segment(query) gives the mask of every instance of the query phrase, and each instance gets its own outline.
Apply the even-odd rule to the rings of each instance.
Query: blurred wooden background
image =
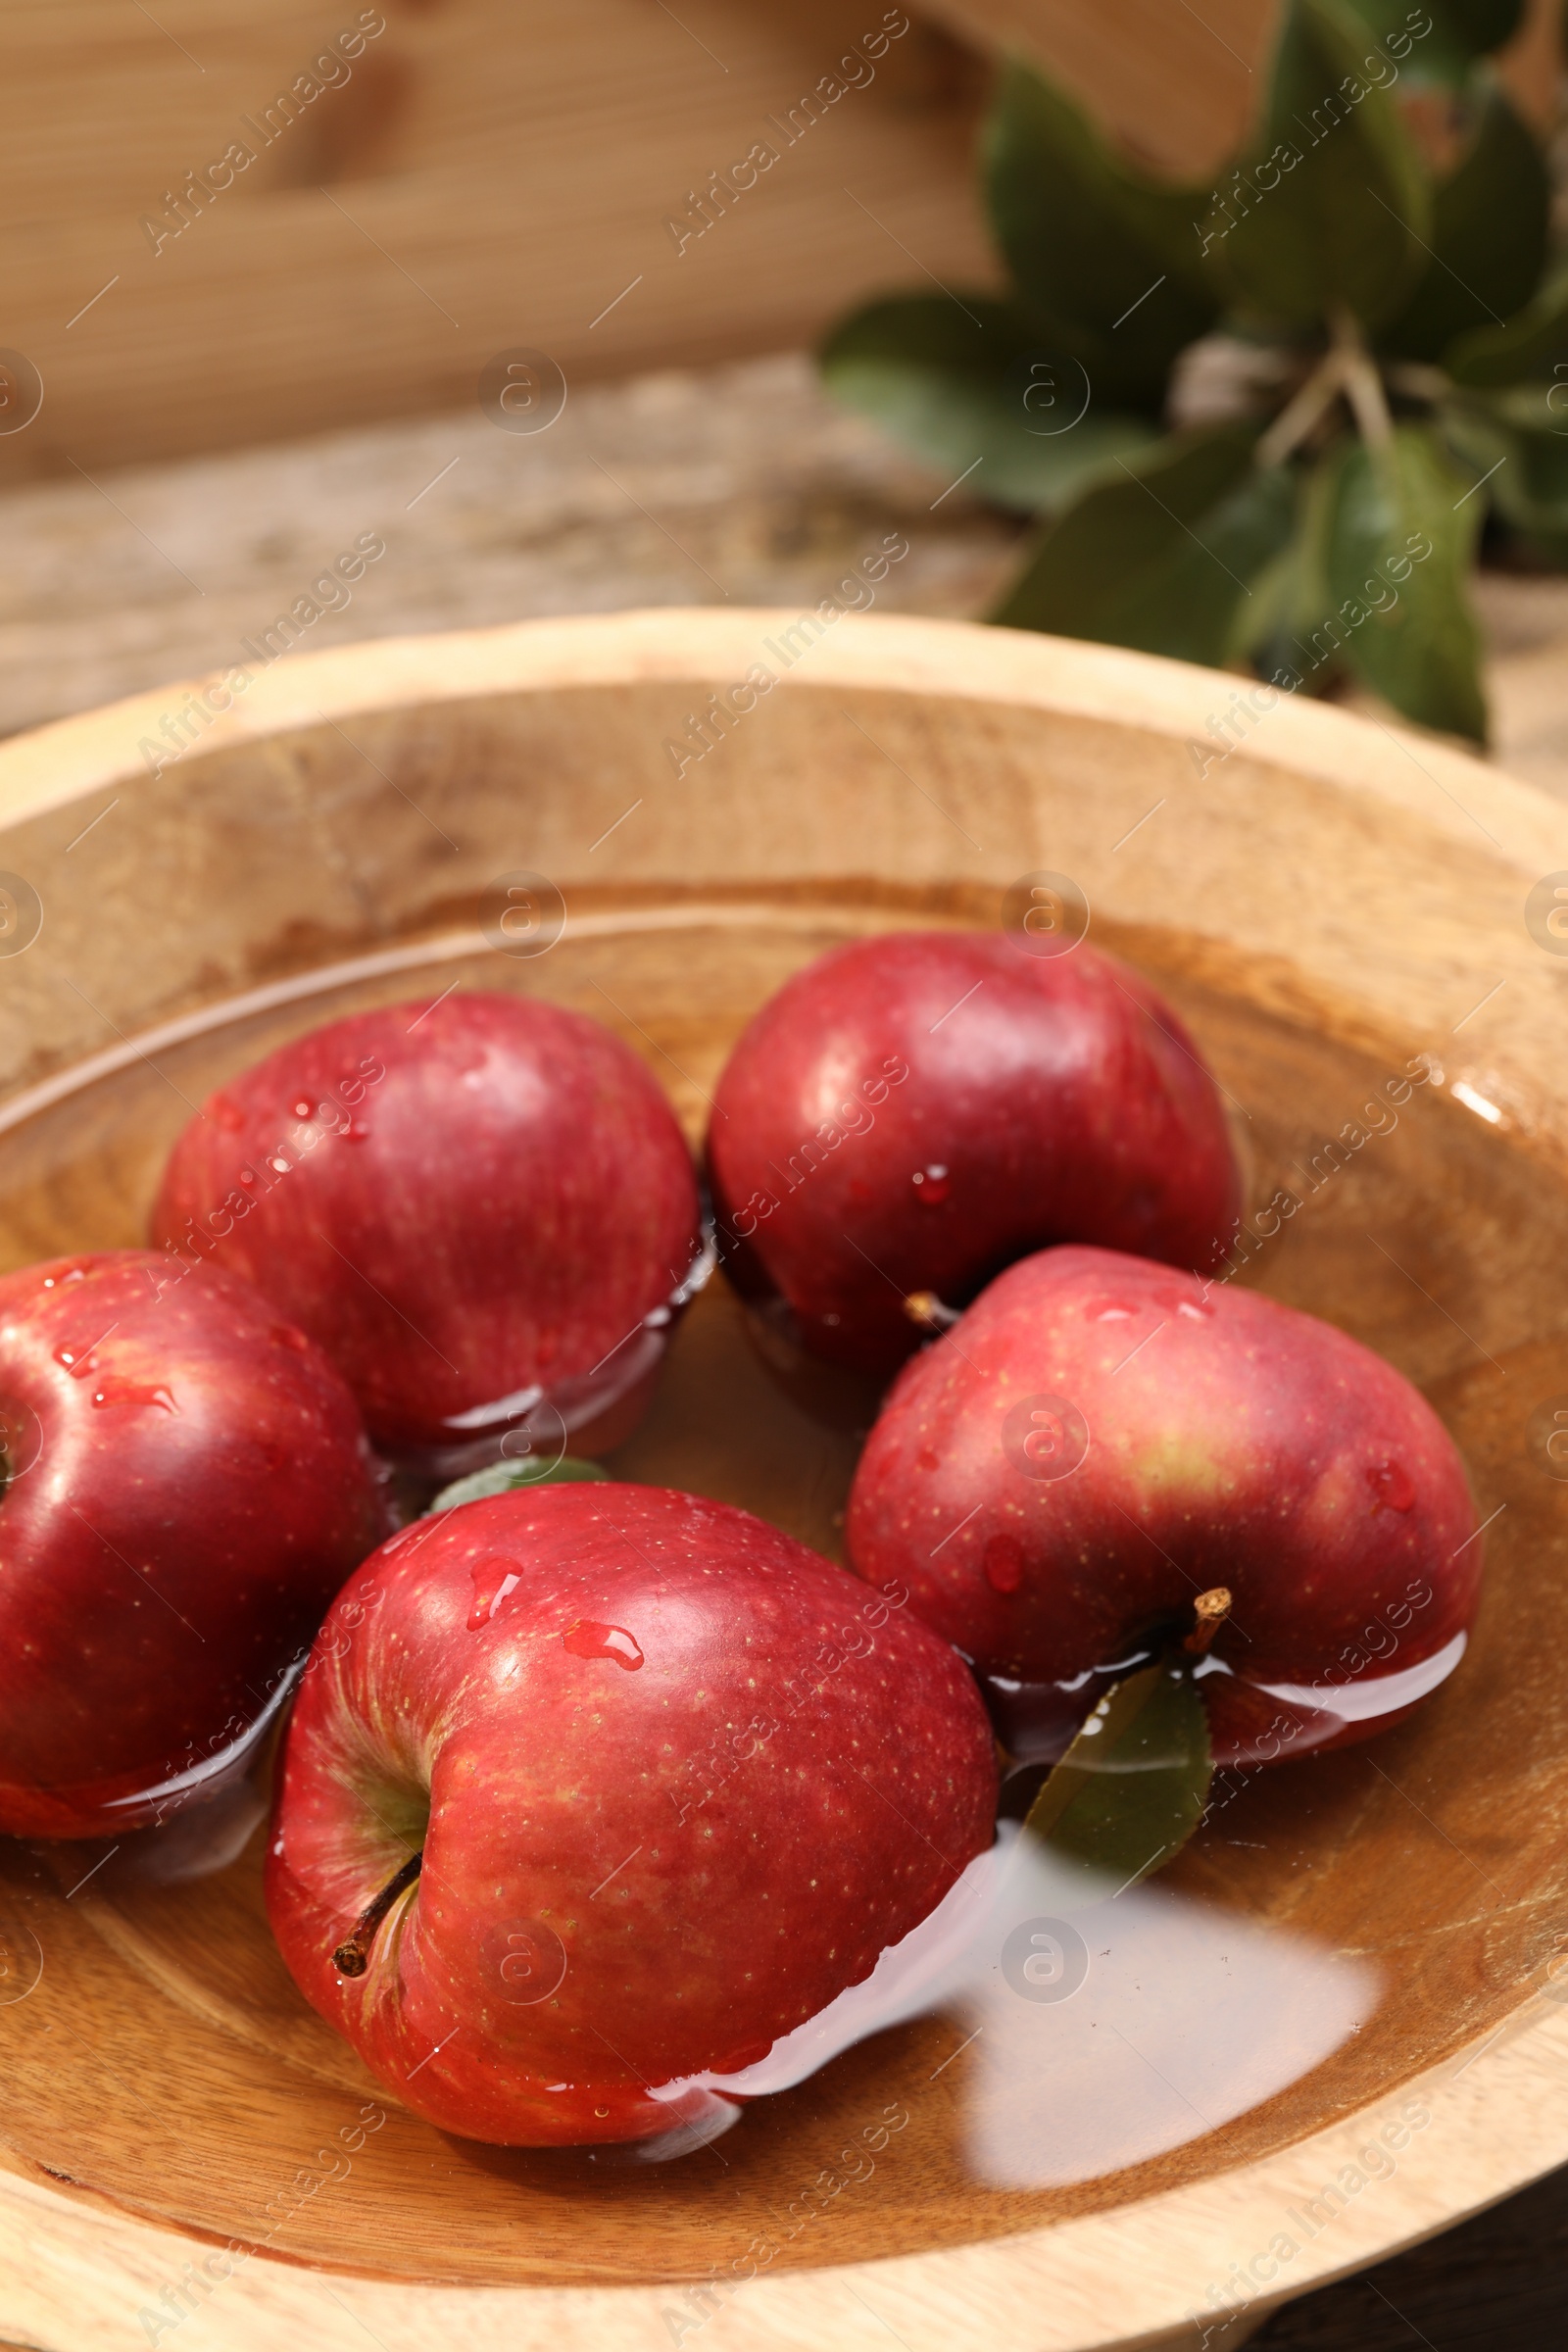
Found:
[[[885,48],[873,72],[784,146],[788,114],[889,11],[885,0],[6,0],[0,110],[0,228],[8,258],[2,343],[26,355],[46,387],[37,423],[0,441],[0,479],[233,446],[471,403],[480,368],[499,349],[543,348],[573,381],[673,362],[689,365],[808,341],[850,298],[922,267],[945,278],[986,271],[987,248],[970,186],[969,136],[982,76],[951,35],[918,19]],[[707,234],[678,249],[665,221],[764,138],[780,160]],[[265,110],[361,19],[385,24],[264,148]],[[142,221],[177,220],[168,201],[241,139],[258,158],[209,200],[186,191],[187,225],[156,250]]]
[[[873,0],[265,0],[246,9],[219,0],[4,0],[6,73],[0,86],[0,221],[9,270],[0,340],[42,373],[44,407],[27,430],[0,436],[0,481],[259,442],[465,404],[490,356],[520,345],[545,350],[573,382],[674,364],[687,367],[808,343],[853,299],[897,279],[987,278],[992,264],[973,190],[969,141],[985,75],[975,46],[1027,46],[1092,102],[1124,142],[1163,168],[1200,178],[1239,136],[1267,48],[1273,0],[921,0],[909,13]],[[779,161],[682,247],[667,223],[762,139]],[[1532,28],[1515,47],[1513,80],[1528,105],[1548,97],[1552,0],[1532,0]],[[808,127],[800,103],[857,46],[906,24]],[[235,140],[256,159],[217,187]]]
[[[1130,149],[1171,175],[1203,179],[1235,149],[1245,129],[1267,55],[1277,8],[1271,0],[920,0],[924,11],[983,46],[1029,51],[1085,99]],[[1559,0],[1528,0],[1520,30],[1501,59],[1501,70],[1516,103],[1535,121],[1547,122],[1553,115],[1562,12]]]

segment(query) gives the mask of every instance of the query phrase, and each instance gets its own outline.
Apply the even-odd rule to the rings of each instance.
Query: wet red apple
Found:
[[[366,1563],[327,1621],[290,1725],[276,1794],[268,1876],[268,1909],[284,1957],[306,1995],[414,2111],[456,2133],[524,2146],[634,2139],[667,2131],[679,2110],[652,2093],[705,2071],[733,2074],[870,1973],[880,1953],[923,1920],[992,1838],[996,1778],[991,1732],[968,1671],[909,1611],[741,1510],[662,1489],[586,1484],[518,1489],[416,1522]]]
[[[217,1092],[176,1141],[153,1218],[153,1236],[174,1253],[220,1252],[328,1350],[351,1384],[376,1445],[437,1475],[454,1476],[492,1454],[502,1435],[544,1418],[580,1452],[618,1444],[645,1407],[672,1310],[702,1248],[692,1160],[666,1100],[642,1062],[601,1024],[575,1011],[498,994],[457,993],[351,1015],[293,1041]]]
[[[717,1085],[707,1146],[714,1204],[731,1270],[743,1291],[783,1297],[809,1352],[867,1373],[890,1372],[919,1341],[905,1298],[929,1293],[952,1308],[967,1302],[1002,1266],[1052,1242],[1084,1241],[1205,1271],[1224,1259],[1239,1200],[1239,1176],[1216,1085],[1176,1014],[1138,973],[1084,944],[1068,955],[1031,956],[1003,934],[914,931],[864,940],[827,954],[788,982],[745,1030]]]
[[[904,1369],[860,1457],[848,1511],[847,1537],[855,1568],[873,1583],[895,1576],[908,1585],[913,1606],[986,1677],[1004,1740],[1023,1757],[1056,1754],[1113,1677],[1191,1623],[1197,1595],[1226,1589],[1231,1608],[1199,1671],[1217,1761],[1271,1760],[1361,1739],[1401,1719],[1457,1665],[1477,1603],[1483,1550],[1463,1464],[1436,1414],[1397,1370],[1338,1329],[1256,1294],[1101,1250],[1071,1246],[1034,1255],[999,1276],[950,1333]]]
[[[387,1529],[368,1446],[350,1392],[327,1358],[246,1283],[207,1266],[167,1290],[165,1262],[149,1251],[116,1251],[49,1261],[0,1278],[0,1438],[5,1447],[0,1550],[0,1832],[74,1838],[137,1828],[215,1790],[347,1577]]]

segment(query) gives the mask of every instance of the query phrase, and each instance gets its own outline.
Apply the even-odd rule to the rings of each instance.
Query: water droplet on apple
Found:
[[[370,1132],[368,1126],[362,1120],[356,1117],[351,1119],[347,1127],[341,1131],[344,1142],[359,1143],[367,1140]]]
[[[939,1206],[948,1200],[952,1187],[949,1168],[944,1163],[935,1163],[913,1173],[911,1181],[920,1201],[927,1206]]]
[[[1089,1319],[1099,1323],[1131,1319],[1134,1311],[1130,1306],[1117,1303],[1110,1303],[1092,1313]]]
[[[307,1099],[300,1099],[293,1104],[293,1116],[299,1120],[309,1120],[312,1115],[312,1104]]]
[[[122,1404],[141,1407],[155,1406],[172,1414],[178,1414],[178,1408],[171,1391],[165,1385],[141,1383],[122,1377],[108,1376],[98,1384],[91,1396],[94,1407],[105,1407]]]
[[[1416,1491],[1413,1481],[1401,1464],[1391,1459],[1367,1469],[1366,1477],[1374,1494],[1373,1513],[1385,1507],[1400,1513],[1408,1512],[1416,1501]]]
[[[1206,1321],[1212,1318],[1213,1309],[1205,1303],[1185,1299],[1178,1303],[1177,1312],[1180,1317],[1191,1320]]]
[[[91,1358],[95,1343],[81,1343],[73,1341],[62,1344],[53,1350],[53,1360],[77,1380],[87,1377],[96,1369]]]
[[[494,1555],[475,1565],[470,1572],[474,1588],[474,1602],[466,1622],[468,1631],[478,1631],[492,1621],[501,1605],[521,1582],[521,1569],[515,1559]]]
[[[1018,1538],[1007,1534],[1000,1534],[989,1538],[982,1552],[982,1568],[987,1582],[997,1593],[1009,1594],[1018,1591],[1023,1581],[1025,1562],[1024,1548]]]
[[[311,1344],[306,1335],[294,1326],[279,1322],[270,1326],[269,1336],[274,1343],[288,1348],[300,1354],[309,1352]]]
[[[239,1132],[245,1125],[244,1113],[227,1094],[220,1093],[212,1099],[208,1107],[212,1117],[220,1127],[230,1133]]]
[[[585,1659],[612,1658],[624,1670],[635,1671],[644,1664],[644,1654],[633,1636],[623,1628],[580,1619],[563,1634],[564,1645],[570,1654]]]

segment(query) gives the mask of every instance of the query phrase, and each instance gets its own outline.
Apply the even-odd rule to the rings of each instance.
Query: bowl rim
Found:
[[[738,676],[796,616],[775,608],[657,608],[387,637],[291,654],[255,677],[243,698],[213,717],[194,749],[202,757],[319,723],[325,712],[386,711],[505,694]],[[1209,718],[1236,695],[1238,675],[1103,644],[972,622],[835,610],[838,626],[809,646],[809,686],[863,686],[957,701],[1000,702],[1126,727],[1135,712],[1139,729],[1212,751]],[[1568,816],[1547,794],[1438,737],[1270,688],[1267,764],[1379,800],[1465,842],[1476,822],[1459,796],[1487,797],[1491,838],[1539,873],[1538,851],[1568,846]],[[220,684],[235,671],[211,670],[72,715],[0,742],[0,826],[40,814],[88,791],[149,772],[141,747],[172,705]],[[1378,742],[1397,748],[1403,763],[1389,761]]]

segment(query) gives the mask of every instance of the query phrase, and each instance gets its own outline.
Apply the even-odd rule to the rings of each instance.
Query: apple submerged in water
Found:
[[[331,1353],[355,1391],[373,1440],[386,1451],[445,1476],[476,1465],[507,1432],[555,1407],[578,1450],[602,1450],[627,1436],[650,1396],[675,1296],[693,1273],[702,1245],[692,1159],[664,1096],[639,1059],[602,1025],[574,1011],[492,993],[461,993],[349,1016],[294,1041],[225,1085],[177,1139],[154,1214],[153,1237],[174,1251],[222,1253]]]
[[[869,1973],[881,1952],[924,1920],[993,1835],[996,1777],[991,1732],[968,1670],[912,1613],[742,1510],[664,1490],[613,1484],[527,1488],[454,1508],[403,1531],[363,1566],[328,1618],[295,1708],[277,1786],[268,1874],[269,1916],[302,1990],[414,2110],[451,2132],[509,2144],[545,2145],[652,2137],[677,2119],[652,2091],[703,2072],[735,2073]]]
[[[1097,1249],[1069,1247],[1037,1254],[1000,1276],[956,1326],[902,1373],[863,1451],[852,1492],[846,1531],[854,1566],[868,1580],[904,1579],[915,1608],[988,1678],[1004,1741],[1022,1757],[1056,1754],[1113,1677],[1191,1622],[1194,1598],[1223,1588],[1231,1607],[1199,1670],[1216,1762],[1266,1761],[1359,1740],[1399,1720],[1457,1664],[1477,1603],[1483,1550],[1463,1465],[1426,1400],[1391,1366],[1338,1329],[1262,1297]]]
[[[313,1636],[333,1593],[387,1529],[369,1449],[351,1394],[327,1358],[248,1285],[205,1266],[170,1290],[166,1262],[148,1251],[115,1251],[50,1261],[0,1279],[0,1428],[5,1447],[0,1532],[0,1832],[74,1838],[138,1828],[209,1789]]]
[[[781,1294],[808,1352],[866,1373],[891,1372],[919,1340],[903,1300],[926,1293],[951,1307],[965,1303],[1004,1265],[1052,1242],[1085,1241],[1205,1271],[1224,1259],[1239,1201],[1239,1179],[1218,1090],[1179,1018],[1141,975],[1084,944],[1068,955],[1033,956],[998,933],[911,932],[869,939],[830,952],[788,982],[750,1023],[720,1078],[707,1145],[715,1210],[737,1283],[753,1295]]]

